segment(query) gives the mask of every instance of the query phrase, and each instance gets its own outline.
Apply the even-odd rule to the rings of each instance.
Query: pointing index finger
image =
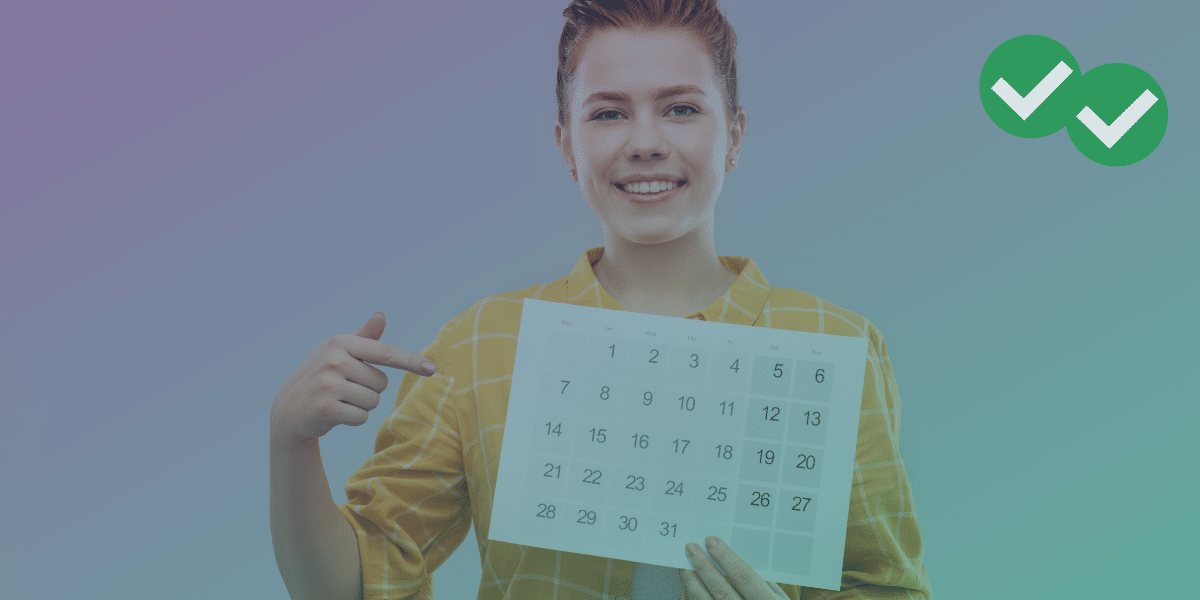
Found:
[[[396,368],[412,372],[419,375],[431,375],[437,370],[432,362],[419,355],[385,342],[352,335],[338,335],[345,350],[353,357],[368,363]]]

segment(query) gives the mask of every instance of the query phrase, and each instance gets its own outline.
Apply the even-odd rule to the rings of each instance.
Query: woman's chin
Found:
[[[674,223],[662,223],[657,226],[652,223],[641,222],[633,226],[618,229],[618,235],[629,242],[642,245],[654,245],[666,243],[676,240],[686,232],[682,230]]]

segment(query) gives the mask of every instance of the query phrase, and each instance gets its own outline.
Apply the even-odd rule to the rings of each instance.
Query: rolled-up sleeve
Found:
[[[462,446],[453,403],[455,380],[453,367],[441,348],[446,327],[422,354],[438,365],[438,374],[424,378],[407,372],[402,379],[393,411],[381,426],[376,438],[374,455],[350,477],[345,487],[348,502],[338,506],[356,531],[362,564],[364,599],[369,600],[395,599],[432,596],[432,573],[462,543],[471,526],[471,507],[463,469]]]

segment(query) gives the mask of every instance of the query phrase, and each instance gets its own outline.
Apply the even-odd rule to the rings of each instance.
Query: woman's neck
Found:
[[[706,236],[695,231],[672,241],[659,244],[637,244],[615,235],[608,235],[603,256],[593,269],[598,281],[625,310],[662,315],[684,317],[703,310],[726,292],[737,278],[737,274],[730,271],[719,261],[711,235]]]

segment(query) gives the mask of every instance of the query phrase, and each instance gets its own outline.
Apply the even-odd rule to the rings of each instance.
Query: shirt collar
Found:
[[[753,325],[765,307],[770,287],[765,278],[749,257],[720,256],[719,260],[732,272],[738,273],[738,277],[729,290],[705,309],[686,317],[712,321],[749,325]],[[604,247],[596,247],[585,251],[578,260],[568,278],[568,303],[577,305],[619,310],[624,310],[599,283],[592,268],[603,257]]]

